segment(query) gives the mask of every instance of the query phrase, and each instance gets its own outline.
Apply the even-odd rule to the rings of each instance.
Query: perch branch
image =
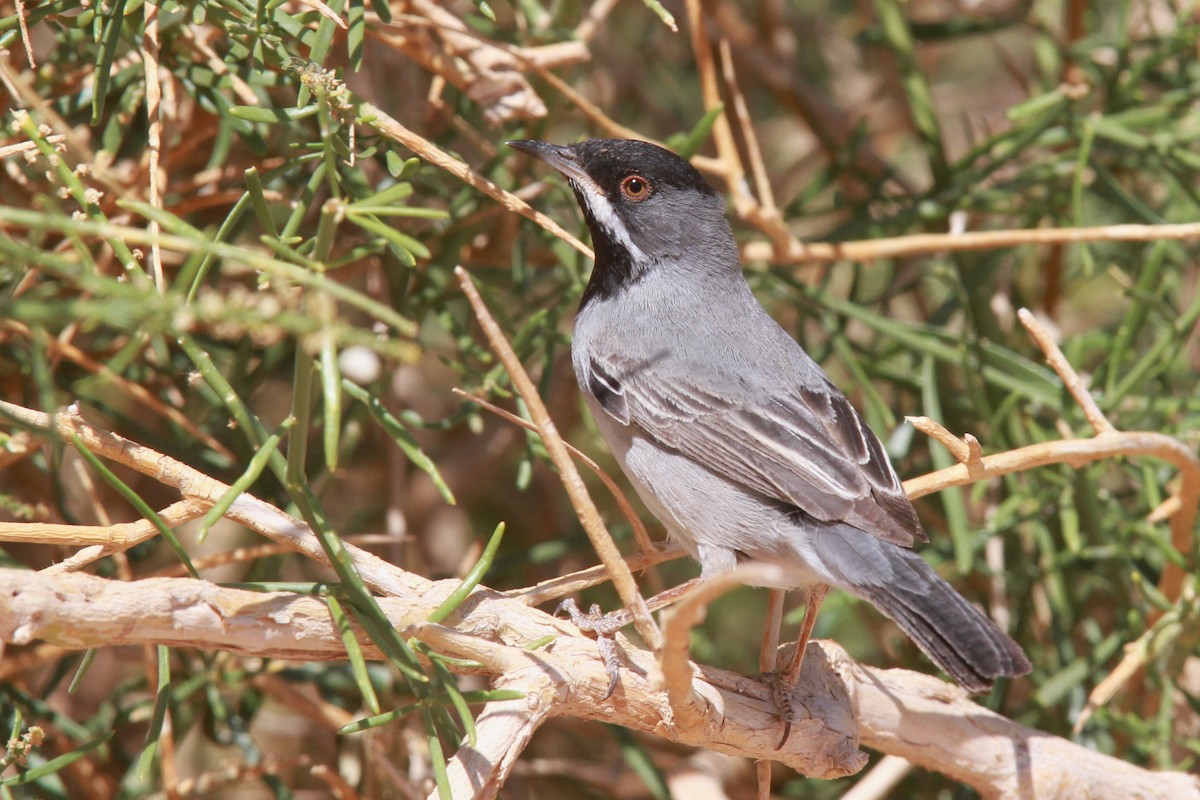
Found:
[[[699,689],[722,713],[723,725],[699,731],[668,723],[672,713],[664,693],[653,688],[648,677],[656,670],[653,654],[621,642],[625,657],[621,684],[611,700],[603,701],[609,679],[594,642],[567,622],[483,588],[477,589],[443,625],[428,624],[426,618],[459,584],[458,580],[428,581],[412,575],[416,591],[409,598],[380,598],[380,606],[401,635],[415,637],[441,653],[484,665],[460,670],[508,677],[523,686],[552,686],[551,714],[599,720],[653,733],[675,742],[753,758],[773,757],[806,774],[834,775],[830,764],[866,758],[855,749],[845,698],[838,702],[813,695],[813,716],[843,721],[789,740],[784,751],[774,752],[775,738],[763,730],[777,723],[767,687],[723,670],[700,669]],[[80,573],[56,575],[0,568],[0,640],[23,645],[39,639],[69,649],[136,644],[202,647],[261,657],[319,661],[345,659],[345,650],[325,602],[305,595],[232,589],[190,578],[153,578],[128,582],[112,581]],[[364,655],[377,660],[382,655],[360,632]],[[529,644],[551,636],[553,642],[536,650],[526,649]]]
[[[948,774],[976,788],[984,797],[1091,798],[1143,797],[1152,800],[1200,800],[1200,788],[1192,775],[1145,770],[1013,722],[974,704],[964,692],[936,678],[901,669],[885,670],[858,664],[831,642],[811,642],[798,693],[812,716],[796,728],[783,751],[774,752],[775,711],[766,686],[718,669],[699,667],[694,682],[721,724],[695,730],[670,723],[670,705],[647,678],[656,669],[651,654],[626,646],[628,673],[611,702],[600,702],[609,680],[593,642],[560,620],[480,587],[443,626],[427,624],[424,618],[459,585],[453,580],[430,582],[415,576],[413,598],[380,600],[386,615],[403,634],[424,641],[438,652],[481,663],[486,671],[511,677],[507,687],[527,691],[525,699],[490,705],[478,754],[490,764],[466,753],[453,768],[465,781],[502,777],[520,747],[501,750],[499,729],[520,737],[550,715],[595,719],[658,735],[675,742],[751,758],[774,758],[806,774],[829,778],[848,773],[866,761],[856,742]],[[318,598],[292,594],[252,592],[185,578],[112,581],[80,573],[56,575],[0,568],[0,639],[19,644],[39,639],[71,649],[105,645],[160,644],[210,648],[263,657],[309,660],[345,659],[345,651],[326,605]],[[523,646],[551,634],[551,644],[533,651]],[[381,655],[363,638],[364,654],[377,659]],[[505,723],[505,710],[517,717]]]

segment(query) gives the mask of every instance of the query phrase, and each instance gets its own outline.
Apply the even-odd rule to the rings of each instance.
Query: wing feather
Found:
[[[750,392],[748,402],[731,399],[745,394],[746,385],[739,385],[740,392],[715,390],[710,371],[699,370],[674,380],[645,380],[646,370],[610,359],[589,367],[602,376],[606,391],[619,391],[622,423],[636,426],[653,439],[756,493],[795,506],[818,520],[845,522],[890,542],[906,546],[926,537],[881,444],[843,394],[826,380],[820,385],[794,385],[766,394]],[[710,385],[702,385],[700,375],[708,376]],[[611,394],[604,408],[612,404]]]

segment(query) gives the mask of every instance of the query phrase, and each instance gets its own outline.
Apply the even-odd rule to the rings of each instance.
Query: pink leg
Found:
[[[806,589],[806,607],[801,629],[791,661],[786,671],[776,676],[774,686],[774,698],[784,723],[783,735],[776,749],[781,749],[789,737],[795,714],[793,699],[795,686],[799,678],[808,642],[814,628],[818,611],[828,591],[828,587],[822,583]]]

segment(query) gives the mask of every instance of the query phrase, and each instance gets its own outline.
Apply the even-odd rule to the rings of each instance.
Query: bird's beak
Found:
[[[596,188],[595,183],[579,165],[572,148],[535,140],[515,140],[507,142],[508,146],[525,153],[549,165],[561,173],[571,182],[582,186]]]

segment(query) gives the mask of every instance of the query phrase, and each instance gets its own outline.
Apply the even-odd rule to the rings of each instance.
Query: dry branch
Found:
[[[1182,773],[1152,772],[1087,749],[1069,741],[1013,722],[972,702],[962,690],[930,676],[899,670],[880,670],[837,660],[846,657],[843,650],[824,647],[817,651],[831,656],[836,670],[850,686],[863,744],[889,754],[900,756],[920,766],[937,769],[974,787],[985,798],[1038,798],[1072,798],[1076,800],[1110,798],[1179,799],[1200,797],[1198,778]]]
[[[680,725],[663,693],[651,686],[652,656],[622,642],[627,662],[620,688],[610,702],[601,702],[608,680],[592,639],[573,635],[573,626],[486,589],[477,589],[444,625],[428,625],[423,619],[458,585],[455,581],[429,582],[412,575],[413,597],[381,599],[381,605],[396,628],[442,653],[479,662],[500,678],[498,685],[527,692],[525,699],[492,704],[482,716],[476,749],[461,748],[451,769],[457,797],[493,797],[535,726],[552,715],[595,719],[655,734],[674,742],[752,758],[775,758],[806,774],[831,778],[854,771],[866,761],[857,742],[948,774],[978,789],[984,797],[1200,799],[1200,787],[1192,775],[1144,770],[1008,720],[973,703],[963,691],[932,677],[905,670],[884,670],[856,663],[832,642],[811,643],[799,688],[811,718],[798,723],[783,751],[774,751],[779,725],[767,686],[712,667],[695,667],[694,691],[706,698],[718,723],[693,730]],[[321,599],[284,593],[257,593],[184,578],[120,582],[82,574],[52,575],[0,569],[0,639],[21,644],[40,639],[69,649],[103,645],[160,644],[223,650],[270,658],[329,660],[346,657],[337,631]],[[534,652],[524,646],[550,634],[557,638]],[[365,653],[377,659],[381,655],[363,638]]]
[[[360,108],[361,119],[384,136],[401,144],[429,163],[440,168],[494,200],[507,209],[524,216],[567,243],[589,258],[593,256],[592,250],[547,216],[535,210],[524,201],[473,170],[467,165],[372,104],[363,102]]]
[[[376,18],[370,31],[373,36],[394,45],[407,56],[460,89],[479,105],[488,124],[497,126],[544,118],[548,112],[545,105],[521,72],[522,60],[509,49],[492,42],[470,30],[462,20],[438,4],[425,0],[406,0],[414,14],[404,16],[400,24],[387,25]]]
[[[794,239],[787,251],[779,251],[772,242],[750,242],[742,248],[742,258],[747,261],[767,261],[778,264],[847,261],[863,262],[944,252],[990,250],[1030,244],[1053,245],[1092,242],[1141,242],[1165,240],[1187,240],[1200,238],[1200,223],[1152,225],[1114,225],[1085,228],[1053,228],[1018,230],[1003,230],[940,234],[923,234],[858,241],[827,243],[802,243]]]
[[[661,649],[662,636],[650,613],[633,577],[605,526],[568,451],[534,385],[496,322],[487,309],[465,270],[457,266],[455,273],[491,346],[507,370],[514,386],[523,398],[537,427],[550,458],[559,471],[565,489],[589,539],[605,567],[622,602],[632,615],[637,630],[654,651]]]

